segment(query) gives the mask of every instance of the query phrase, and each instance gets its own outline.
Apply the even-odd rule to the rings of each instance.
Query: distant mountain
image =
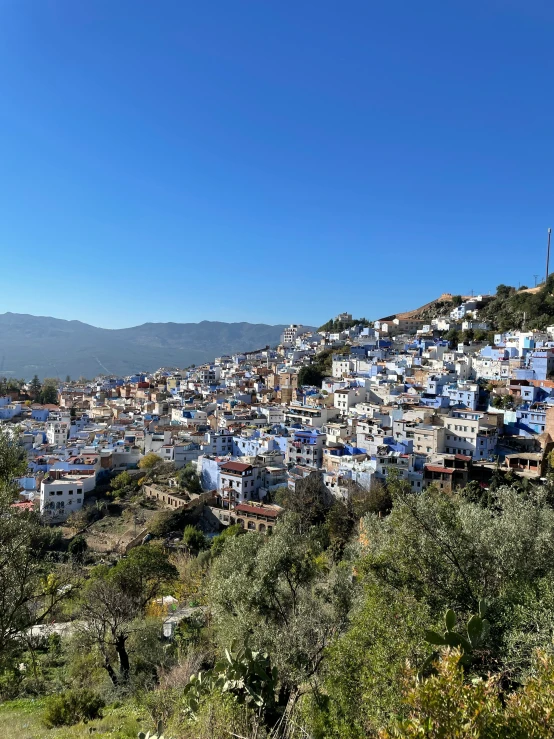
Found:
[[[8,312],[0,315],[0,376],[31,378],[36,373],[40,378],[51,376],[64,378],[68,374],[74,379],[82,375],[88,378],[104,373],[128,375],[140,370],[151,371],[163,366],[184,367],[209,361],[220,355],[272,346],[278,343],[284,326],[276,325],[203,321],[199,323],[148,323],[130,328],[113,330],[100,328],[80,322]]]

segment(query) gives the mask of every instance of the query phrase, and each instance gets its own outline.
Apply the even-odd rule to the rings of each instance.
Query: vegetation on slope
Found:
[[[115,563],[99,563],[81,546],[62,551],[34,516],[18,513],[10,506],[14,490],[9,481],[24,463],[19,451],[0,435],[0,515],[0,699],[13,701],[0,708],[0,727],[19,735],[57,739],[85,736],[84,716],[98,735],[129,736],[139,728],[152,731],[161,719],[168,739],[198,739],[229,736],[328,739],[361,739],[367,737],[545,737],[553,735],[554,679],[552,632],[554,628],[554,476],[538,486],[495,476],[488,492],[473,484],[450,495],[432,488],[416,496],[393,476],[381,494],[354,489],[351,502],[335,501],[313,477],[293,495],[287,490],[280,499],[287,509],[270,536],[231,528],[210,544],[186,528],[187,546],[173,553],[156,541],[138,547]],[[191,610],[169,641],[161,635],[165,613],[159,597],[173,595]],[[31,623],[68,621],[64,636],[29,636]],[[487,629],[483,627],[483,602],[487,602]],[[60,721],[69,726],[46,728]]]
[[[367,318],[359,318],[345,321],[334,319],[329,320],[317,329],[318,332],[329,332],[334,333],[344,331],[355,326],[360,325],[367,327],[371,326],[372,324]]]
[[[500,331],[506,331],[512,329],[538,329],[543,330],[554,322],[554,275],[551,275],[543,286],[536,293],[501,284],[497,288],[495,298],[484,306],[479,312],[479,318],[490,322],[493,327]]]

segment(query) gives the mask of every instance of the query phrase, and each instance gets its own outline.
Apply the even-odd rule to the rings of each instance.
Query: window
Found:
[[[56,494],[57,496],[61,496],[63,493],[63,491],[57,491]]]
[[[69,495],[73,495],[74,491],[73,490],[69,490],[68,493]]]

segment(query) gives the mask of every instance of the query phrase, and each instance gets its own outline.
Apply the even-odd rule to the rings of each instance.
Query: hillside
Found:
[[[450,293],[443,293],[437,298],[414,309],[389,315],[379,320],[391,320],[395,318],[404,319],[412,319],[429,320],[443,316],[447,316],[454,306],[463,301],[471,300],[475,296],[465,295],[454,295]],[[491,302],[493,296],[483,296],[484,300],[482,304],[478,305],[480,311]],[[526,288],[520,292],[527,292],[531,293],[539,290],[539,288],[529,290]],[[515,287],[510,289],[515,291]],[[484,313],[479,314],[484,316]]]
[[[439,297],[424,304],[417,308],[410,310],[389,315],[379,320],[391,320],[395,318],[404,319],[429,319],[441,315],[451,309],[454,296],[450,293],[442,293]],[[470,296],[458,296],[465,300],[469,299]]]
[[[495,297],[479,313],[480,318],[489,321],[493,328],[503,331],[514,329],[543,329],[554,323],[554,275],[550,275],[546,283],[536,288],[524,288],[519,290],[514,287],[505,285],[499,285]]]
[[[212,360],[218,355],[251,350],[278,343],[284,326],[276,325],[203,321],[199,323],[149,323],[129,328],[112,330],[100,328],[82,322],[22,314],[6,313],[0,315],[0,376],[31,378],[36,373],[39,377],[52,376],[92,377],[100,373],[129,374],[140,370],[151,371],[163,366],[183,367]]]
[[[518,288],[502,284],[498,286],[495,296],[488,296],[477,306],[479,319],[488,322],[494,330],[507,331],[511,329],[544,329],[548,326],[554,324],[554,275],[551,275],[546,283],[533,288],[522,287]],[[380,320],[417,318],[427,320],[447,315],[455,302],[469,300],[472,296],[456,296],[444,292],[441,296],[415,309],[390,315]]]

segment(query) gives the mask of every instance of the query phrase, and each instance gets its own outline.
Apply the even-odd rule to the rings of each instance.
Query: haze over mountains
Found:
[[[36,374],[40,377],[92,377],[102,373],[128,375],[140,370],[151,371],[163,366],[184,367],[212,360],[217,356],[238,351],[247,351],[278,344],[284,325],[278,325],[203,321],[199,323],[150,323],[123,329],[103,329],[82,322],[7,312],[0,315],[0,376],[16,377],[29,379]]]

